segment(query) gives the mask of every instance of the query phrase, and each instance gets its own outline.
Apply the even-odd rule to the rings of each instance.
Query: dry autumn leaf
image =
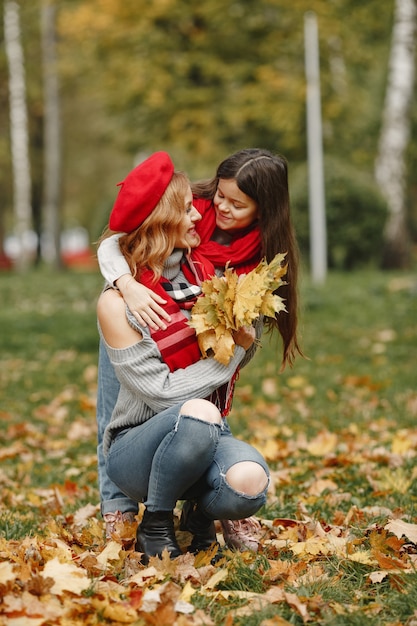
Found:
[[[4,562],[0,563],[0,583],[3,584],[7,583],[7,582],[15,580],[16,576],[12,564],[6,561],[7,562]]]
[[[71,563],[61,563],[56,556],[46,563],[45,567],[42,573],[44,579],[50,578],[54,580],[54,583],[51,589],[51,593],[59,595],[65,590],[77,594],[79,594],[90,586],[91,582],[85,570],[78,567]]]
[[[417,524],[411,524],[399,519],[396,520],[392,519],[386,524],[384,528],[394,534],[399,539],[404,536],[411,541],[417,545]]]
[[[285,283],[282,279],[288,269],[283,263],[286,254],[277,254],[268,265],[264,259],[249,274],[238,276],[231,268],[226,268],[224,276],[220,277],[215,276],[202,284],[202,294],[192,309],[190,324],[196,331],[201,352],[204,358],[212,353],[215,359],[226,366],[233,355],[234,349],[233,331],[249,325],[261,315],[271,317],[280,312],[286,310],[282,298],[274,293],[279,287]]]

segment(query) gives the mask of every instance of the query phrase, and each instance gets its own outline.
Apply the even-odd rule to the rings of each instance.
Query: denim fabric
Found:
[[[267,489],[255,496],[247,496],[232,489],[226,481],[225,474],[232,465],[241,461],[253,461],[260,464],[269,477],[268,468],[263,458],[252,446],[233,437],[226,422],[216,425],[180,413],[182,404],[177,404],[153,417],[145,423],[120,433],[112,443],[107,459],[107,473],[132,500],[143,501],[149,511],[173,510],[178,499],[197,499],[210,519],[240,519],[254,514],[265,502]]]
[[[100,341],[99,352],[98,371],[97,408],[96,413],[98,436],[97,454],[98,460],[98,472],[101,507],[102,514],[118,510],[123,513],[129,511],[138,512],[138,504],[126,496],[111,480],[108,476],[106,471],[102,440],[105,429],[110,420],[117,398],[120,386],[104,346]]]

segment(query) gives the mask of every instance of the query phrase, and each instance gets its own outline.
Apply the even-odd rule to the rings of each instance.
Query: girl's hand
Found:
[[[160,329],[165,330],[167,326],[165,322],[169,323],[171,318],[160,305],[167,303],[163,298],[135,280],[130,274],[122,276],[115,282],[126,303],[141,326],[145,327],[148,326],[154,330]]]
[[[256,335],[255,328],[251,326],[245,326],[233,332],[233,337],[236,345],[240,345],[242,347],[246,350],[250,348],[256,339]]]

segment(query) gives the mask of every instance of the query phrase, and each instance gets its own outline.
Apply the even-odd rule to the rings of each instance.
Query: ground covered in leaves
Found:
[[[333,282],[320,295],[307,289],[304,295],[308,360],[300,361],[294,369],[277,376],[273,348],[266,340],[258,358],[240,377],[232,421],[232,427],[261,450],[271,466],[271,482],[267,505],[258,513],[261,524],[260,551],[238,553],[225,550],[223,559],[211,566],[209,553],[195,557],[187,553],[173,561],[155,558],[145,567],[134,547],[135,524],[117,528],[112,540],[105,541],[103,523],[99,514],[95,446],[96,347],[94,301],[101,282],[94,276],[61,277],[40,300],[38,294],[47,282],[42,275],[16,285],[16,278],[0,277],[0,287],[7,304],[2,314],[1,358],[0,489],[0,624],[40,626],[90,624],[269,626],[291,624],[332,625],[417,626],[417,455],[415,352],[417,346],[415,281],[374,275],[372,301],[362,309],[370,286],[360,289],[354,280],[337,277],[338,293]],[[178,536],[184,549],[189,538],[184,532]],[[339,305],[343,286],[345,309]]]

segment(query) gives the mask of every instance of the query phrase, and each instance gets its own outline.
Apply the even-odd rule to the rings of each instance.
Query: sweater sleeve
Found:
[[[119,239],[122,233],[117,233],[103,240],[100,244],[97,250],[97,257],[101,273],[108,283],[114,285],[115,281],[123,275],[132,273],[119,247]]]
[[[234,354],[229,364],[225,366],[219,363],[213,358],[202,359],[188,367],[171,372],[168,367],[163,361],[157,345],[149,335],[146,329],[142,329],[143,337],[138,343],[123,349],[114,349],[106,343],[106,348],[112,365],[124,391],[140,398],[153,412],[157,413],[172,405],[194,397],[201,398],[206,398],[219,387],[230,380],[245,355],[245,350],[240,346],[235,346]]]

